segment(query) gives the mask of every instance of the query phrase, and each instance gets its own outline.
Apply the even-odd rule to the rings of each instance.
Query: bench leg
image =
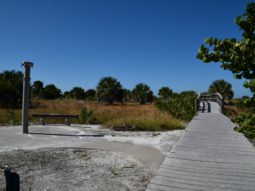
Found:
[[[65,117],[65,125],[70,126],[70,124],[67,117],[66,119]]]
[[[41,125],[45,125],[45,118],[43,117],[41,117],[40,120]]]

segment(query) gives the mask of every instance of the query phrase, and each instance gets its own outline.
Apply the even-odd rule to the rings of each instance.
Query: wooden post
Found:
[[[29,102],[29,95],[30,77],[30,69],[33,65],[33,63],[29,62],[23,62],[22,65],[25,69],[23,80],[23,92],[22,109],[22,121],[23,133],[27,134],[28,132],[28,120]]]

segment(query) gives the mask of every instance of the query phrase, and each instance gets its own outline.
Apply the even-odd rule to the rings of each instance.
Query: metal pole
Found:
[[[28,132],[28,120],[29,102],[29,96],[30,78],[30,69],[33,65],[33,63],[31,62],[23,62],[22,65],[25,69],[23,81],[23,93],[22,110],[22,121],[23,133],[27,134]]]

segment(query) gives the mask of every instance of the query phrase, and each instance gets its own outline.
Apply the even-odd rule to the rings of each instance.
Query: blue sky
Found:
[[[22,70],[20,63],[25,60],[34,62],[31,76],[33,81],[40,80],[47,84],[53,83],[63,91],[69,90],[75,86],[80,86],[86,89],[95,88],[101,77],[110,76],[117,78],[125,88],[131,89],[139,82],[147,83],[156,94],[161,86],[169,86],[175,91],[194,90],[200,92],[207,90],[212,81],[219,79],[225,79],[231,83],[236,96],[250,95],[249,91],[242,86],[242,81],[233,79],[231,72],[225,71],[220,68],[220,64],[216,63],[204,64],[196,58],[196,53],[204,38],[211,36],[220,38],[231,37],[240,38],[241,32],[234,23],[234,19],[239,15],[243,14],[246,4],[251,1],[241,0],[21,0],[0,0],[0,71],[9,70]]]

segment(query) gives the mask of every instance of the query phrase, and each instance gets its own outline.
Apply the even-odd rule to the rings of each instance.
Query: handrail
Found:
[[[216,93],[208,94],[201,95],[199,92],[198,95],[196,99],[195,104],[196,111],[200,110],[199,109],[199,106],[201,101],[209,101],[216,102],[221,106],[219,107],[223,107],[223,98],[221,94],[217,92]]]

